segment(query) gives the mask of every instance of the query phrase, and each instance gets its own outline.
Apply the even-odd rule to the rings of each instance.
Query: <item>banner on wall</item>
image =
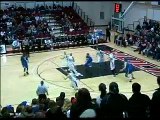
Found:
[[[5,54],[6,52],[6,46],[4,45],[0,45],[0,52],[1,54]]]

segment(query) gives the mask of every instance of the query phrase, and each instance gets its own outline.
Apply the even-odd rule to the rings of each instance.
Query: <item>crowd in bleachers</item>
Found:
[[[138,83],[133,83],[132,86],[132,91],[133,93],[129,99],[123,94],[119,92],[119,88],[117,83],[112,81],[109,85],[109,91],[108,91],[106,86],[104,83],[100,83],[98,87],[100,92],[100,95],[95,98],[92,98],[88,89],[84,88],[80,88],[75,94],[76,95],[68,99],[65,95],[65,92],[61,92],[59,96],[54,100],[51,100],[51,99],[47,97],[48,93],[47,91],[47,95],[44,93],[39,89],[41,94],[37,94],[39,98],[34,98],[31,103],[24,101],[18,105],[16,109],[11,105],[8,105],[2,108],[1,107],[0,116],[2,118],[54,118],[58,119],[71,118],[77,119],[75,118],[98,118],[102,119],[119,118],[119,119],[124,118],[160,118],[159,113],[160,115],[160,77],[157,78],[157,83],[159,87],[153,94],[151,100],[148,95],[144,94],[141,93],[141,85]],[[42,88],[44,84],[41,80],[42,86],[38,86]]]
[[[12,42],[17,40],[17,44],[14,44],[13,48],[19,48],[23,49],[23,43],[24,39],[28,39],[29,40],[29,44],[34,46],[30,46],[31,49],[36,47],[39,51],[42,45],[45,49],[47,45],[46,46],[46,41],[50,41],[48,40],[49,38],[51,43],[48,44],[56,43],[52,46],[58,47],[62,45],[65,41],[66,45],[64,46],[75,46],[80,43],[85,43],[87,42],[83,39],[77,43],[72,42],[76,40],[72,39],[71,41],[72,36],[73,36],[80,39],[82,36],[84,39],[89,32],[89,28],[87,25],[78,14],[74,11],[72,7],[61,7],[63,6],[53,4],[53,6],[40,6],[38,5],[34,8],[24,8],[21,6],[18,7],[12,6],[7,9],[3,10],[0,10],[0,32],[1,44],[6,44],[6,45],[14,43]],[[47,24],[50,22],[50,18],[54,18],[51,20],[55,20],[56,22],[57,23],[61,25],[62,29],[61,28],[61,33],[66,33],[67,35],[65,36],[55,37],[55,34],[52,34],[52,28]],[[49,17],[49,21],[44,17]],[[55,46],[58,44],[59,46]],[[60,39],[62,38],[63,40]]]
[[[138,48],[134,51],[138,51],[140,55],[141,54],[146,55],[147,57],[151,56],[152,58],[158,60],[156,61],[160,61],[160,23],[154,20],[148,20],[150,21],[144,20],[143,25],[137,25],[136,29],[134,34],[127,33],[126,35],[119,35],[116,41],[117,44],[120,44],[125,47],[134,45]]]

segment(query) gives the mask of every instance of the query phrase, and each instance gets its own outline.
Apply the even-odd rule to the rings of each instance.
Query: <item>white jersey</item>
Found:
[[[72,56],[68,56],[67,63],[68,63],[68,67],[72,69],[75,65],[74,64],[74,57]]]
[[[72,72],[70,73],[69,74],[69,78],[71,81],[71,85],[76,91],[78,88],[78,79],[77,79],[75,74]]]
[[[114,57],[113,53],[110,53],[109,56],[110,59],[114,58]]]
[[[97,51],[97,54],[96,54],[98,58],[98,62],[104,62],[105,61],[104,58],[104,52],[102,51]]]
[[[64,58],[63,58],[67,63],[68,61],[68,55],[64,55]]]
[[[113,70],[115,69],[115,59],[113,58],[111,59],[110,60],[110,69]]]
[[[68,55],[64,54],[64,57],[61,59],[63,59],[62,63],[62,67],[68,67]]]
[[[72,81],[77,81],[76,75],[72,72],[70,73],[69,74],[69,79]]]
[[[74,63],[74,57],[72,56],[68,56],[68,62],[73,63]]]

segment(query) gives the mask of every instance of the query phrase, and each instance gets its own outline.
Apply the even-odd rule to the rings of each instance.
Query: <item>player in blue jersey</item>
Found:
[[[89,53],[88,54],[87,52],[86,57],[85,67],[92,67],[92,62],[93,60]]]
[[[28,57],[26,53],[23,53],[22,57],[21,55],[21,62],[22,66],[24,69],[24,77],[27,73],[27,76],[29,74],[28,69],[28,64],[29,62]]]
[[[135,68],[134,67],[131,63],[126,57],[124,60],[124,66],[122,70],[121,71],[125,70],[125,77],[128,77],[130,81],[128,82],[132,82],[132,79],[135,79],[133,75],[133,72]]]

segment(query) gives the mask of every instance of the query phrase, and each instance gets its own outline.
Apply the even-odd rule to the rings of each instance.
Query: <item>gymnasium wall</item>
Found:
[[[112,14],[113,16],[114,10],[114,4],[116,1],[98,2],[87,2],[83,1],[85,2],[75,2],[86,14],[87,15],[94,21],[96,25],[101,25],[108,24],[108,23],[111,19]],[[147,5],[143,4],[142,5],[143,1],[142,3],[137,3],[133,6],[130,9],[125,16],[125,26],[126,26],[133,23],[133,21],[136,21],[145,16],[147,16],[147,18],[156,20],[160,21],[160,6]],[[122,11],[124,11],[130,5],[131,1],[128,2],[122,1]],[[104,12],[104,20],[100,19],[100,12]],[[119,2],[119,1],[116,2],[120,3]],[[141,22],[143,21],[142,19]]]
[[[155,20],[160,21],[160,6],[148,5],[137,3],[131,7],[125,16],[125,26],[129,25],[127,24],[132,24],[134,20],[135,21],[136,21],[140,19],[142,19],[140,21],[142,25],[143,19],[140,18],[144,18],[144,16],[147,16],[148,19],[152,19]],[[129,5],[129,3],[123,2],[122,3],[122,10],[127,9],[127,8]]]
[[[109,23],[111,20],[111,16],[113,15],[114,11],[114,3],[117,1],[104,1],[98,2],[94,1],[90,2],[85,1],[81,1],[79,2],[75,2],[85,13],[90,18],[94,21],[96,25],[108,25],[108,21]],[[131,8],[125,16],[125,26],[126,26],[133,23],[133,21],[136,21],[145,16],[146,16],[150,19],[152,19],[160,21],[160,6],[154,6],[137,3],[135,5],[131,7]],[[53,3],[63,5],[63,6],[67,5],[67,6],[71,5],[71,2],[68,2],[64,1],[65,2],[59,1],[46,1],[42,2],[28,1],[0,1],[0,5],[1,9],[3,9],[7,8],[8,5],[14,5],[18,6],[20,5],[24,7],[31,8],[32,8],[38,4],[41,5],[47,4],[48,5],[52,5]],[[122,1],[122,11],[128,7],[131,2],[132,1],[128,2]],[[100,12],[104,12],[104,19],[100,19]],[[141,22],[143,21],[142,19]],[[7,3],[9,4],[6,4]]]
[[[95,23],[95,25],[108,25],[108,21],[109,22],[111,21],[111,17],[113,10],[112,12],[113,4],[111,1],[105,2],[106,1],[98,2],[94,1],[90,2],[85,1],[81,2],[83,1],[79,2],[74,2],[77,3],[78,7],[79,5],[80,7],[87,16],[88,14],[88,17],[92,19]],[[104,12],[104,19],[100,19],[100,12]]]

